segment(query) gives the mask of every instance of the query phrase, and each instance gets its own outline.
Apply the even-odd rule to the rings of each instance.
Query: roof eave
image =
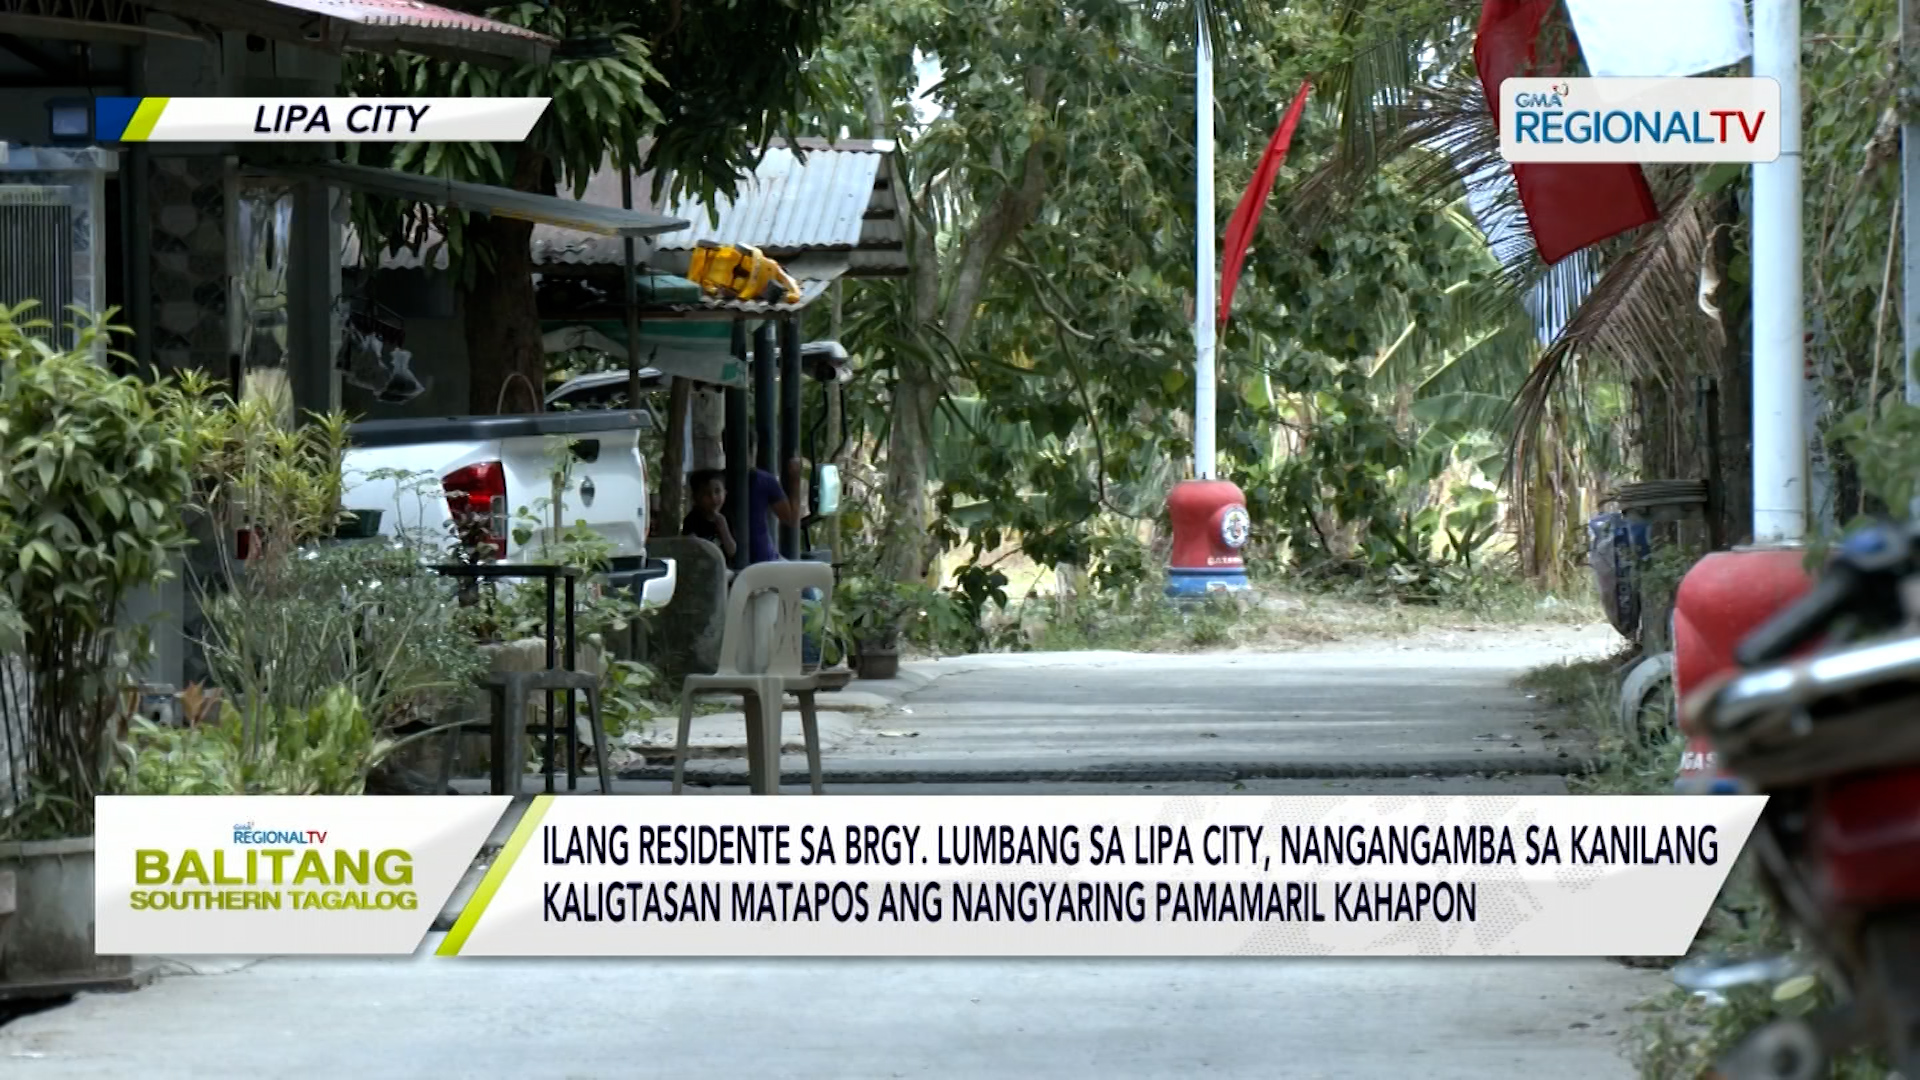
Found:
[[[375,26],[347,23],[341,36],[343,47],[374,52],[412,52],[451,62],[475,63],[491,67],[509,67],[519,65],[542,65],[550,62],[553,46],[550,42],[499,34],[482,34],[449,28],[401,26]],[[475,49],[475,40],[486,38],[486,50]]]
[[[144,7],[192,19],[198,23],[254,33],[276,40],[330,52],[352,49],[380,52],[404,51],[416,52],[448,60],[496,66],[545,63],[555,42],[546,36],[500,33],[486,30],[353,21],[277,6],[270,0],[140,0]]]

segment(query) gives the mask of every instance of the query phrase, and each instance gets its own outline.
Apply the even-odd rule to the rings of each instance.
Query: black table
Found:
[[[546,611],[545,626],[546,666],[550,670],[555,667],[557,659],[564,659],[565,671],[574,672],[576,660],[575,610],[576,582],[584,573],[579,568],[547,564],[485,563],[481,564],[441,564],[431,568],[444,576],[471,581],[526,580],[543,580],[545,584]],[[554,769],[556,728],[553,692],[549,691],[546,704],[546,740],[543,766],[546,793],[555,793]],[[567,744],[568,791],[578,790],[578,742],[569,728]],[[564,581],[564,649],[560,647],[556,633],[556,595],[560,581]],[[576,713],[576,693],[569,689],[565,692],[568,723],[573,724]],[[607,763],[601,762],[599,768],[608,768]]]

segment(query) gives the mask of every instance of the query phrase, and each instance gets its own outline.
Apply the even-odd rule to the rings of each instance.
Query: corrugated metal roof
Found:
[[[712,215],[696,203],[684,215],[692,227],[661,243],[662,250],[690,250],[703,241],[752,244],[770,253],[818,250],[851,250],[859,245],[865,216],[870,205],[882,156],[875,153],[816,151],[805,154],[804,162],[791,148],[771,147],[752,177],[741,185],[737,199],[717,201]]]
[[[545,63],[557,42],[549,36],[483,16],[414,0],[140,0],[144,6],[189,17],[204,23],[246,28],[251,32],[317,49],[356,48],[378,50],[405,49],[453,59],[496,62]]]
[[[651,204],[652,173],[633,178],[634,207],[690,221],[692,228],[652,241],[657,252],[688,252],[700,241],[751,245],[784,262],[804,253],[819,251],[859,252],[853,271],[862,276],[893,276],[907,269],[889,160],[892,142],[799,139],[773,144],[752,176],[741,183],[737,199],[719,201],[716,217],[695,200],[667,200],[661,205]],[[532,238],[536,265],[617,266],[624,257],[621,243],[536,228]],[[590,178],[582,200],[615,207],[621,204],[619,172],[606,168]]]
[[[685,273],[688,253],[699,240],[753,245],[778,261],[806,287],[804,275],[795,269],[798,260],[814,254],[840,254],[842,263],[832,278],[898,276],[906,273],[907,263],[887,156],[893,144],[873,141],[843,142],[831,147],[822,140],[801,139],[773,147],[753,177],[742,184],[739,199],[722,203],[717,224],[702,204],[689,200],[650,203],[651,173],[633,177],[634,209],[689,221],[691,228],[636,241],[636,259],[666,272]],[[531,236],[532,259],[537,267],[617,267],[625,260],[622,240],[536,225]],[[619,172],[605,168],[591,177],[580,201],[606,207],[621,206]],[[389,252],[380,259],[383,269],[422,268],[422,254]],[[421,251],[432,256],[435,269],[446,267],[444,248],[430,240]],[[346,265],[359,266],[358,247],[350,245]],[[792,150],[795,145],[806,153],[802,164]]]

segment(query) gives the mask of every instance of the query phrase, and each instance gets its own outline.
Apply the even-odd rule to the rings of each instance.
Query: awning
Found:
[[[765,315],[776,316],[797,313],[825,295],[833,283],[846,275],[850,265],[849,252],[809,252],[780,261],[781,266],[794,280],[800,291],[799,299],[791,304],[780,301],[703,298],[696,302],[649,304],[647,311],[670,314],[679,318],[732,321],[742,315]],[[689,271],[690,252],[660,250],[649,259],[650,267],[674,274],[683,274]]]
[[[716,385],[742,387],[748,386],[748,366],[732,355],[732,331],[730,322],[677,319],[661,320],[641,321],[638,353],[641,364],[667,374]],[[624,360],[627,356],[627,330],[623,319],[604,318],[596,319],[543,319],[543,344],[548,354],[576,349],[592,349]]]
[[[140,0],[145,7],[190,18],[197,22],[245,30],[273,39],[335,52],[349,48],[376,51],[412,51],[458,61],[534,64],[546,63],[556,42],[543,34],[478,15],[415,0]]]
[[[338,162],[310,162],[249,167],[249,173],[323,180],[333,186],[612,237],[640,238],[689,228],[689,221],[650,212],[602,206],[550,196],[526,193],[500,187],[441,179],[397,171]]]

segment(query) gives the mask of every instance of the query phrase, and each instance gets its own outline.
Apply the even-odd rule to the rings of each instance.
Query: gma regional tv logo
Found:
[[[1496,105],[1502,156],[1509,162],[1665,163],[1770,162],[1780,157],[1780,85],[1768,78],[1512,78],[1501,83]]]
[[[230,845],[185,849],[143,848],[133,850],[133,884],[128,906],[135,911],[377,911],[414,910],[420,904],[414,885],[414,857],[407,849],[327,848],[327,830],[291,829],[245,823],[233,826]]]

